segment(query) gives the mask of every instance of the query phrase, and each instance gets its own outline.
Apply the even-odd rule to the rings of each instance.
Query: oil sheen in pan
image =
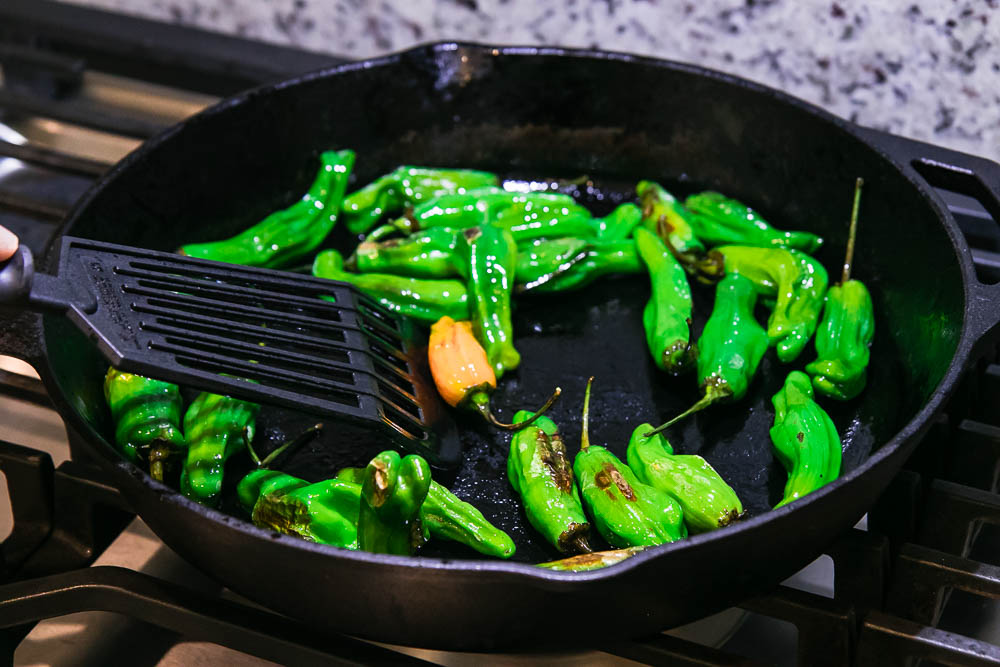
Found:
[[[540,405],[556,385],[563,387],[563,395],[549,413],[560,427],[571,457],[578,451],[583,393],[588,376],[595,376],[591,407],[591,441],[605,445],[623,459],[631,430],[644,421],[656,424],[687,408],[699,395],[694,374],[675,378],[660,372],[647,354],[641,312],[650,295],[647,276],[604,278],[581,290],[558,295],[521,296],[515,299],[514,334],[522,359],[519,369],[503,377],[492,401],[499,416],[508,421],[516,410]],[[713,407],[673,427],[666,434],[678,453],[702,454],[733,486],[750,514],[765,512],[779,500],[787,476],[773,456],[768,432],[774,419],[771,399],[789,371],[802,368],[815,354],[811,343],[796,362],[782,365],[771,351],[765,357],[747,397],[738,403]],[[510,434],[490,428],[472,414],[456,414],[465,450],[464,462],[451,474],[435,471],[435,478],[481,510],[485,516],[512,536],[518,546],[514,561],[543,562],[560,556],[533,531],[505,475]],[[849,471],[868,457],[875,443],[887,440],[898,427],[900,407],[892,387],[901,377],[886,336],[876,335],[867,389],[858,399],[845,403],[822,401],[836,424],[844,445],[843,471]],[[366,431],[331,422],[317,439],[277,463],[281,470],[314,481],[332,477],[341,467],[363,465],[384,446]],[[558,189],[575,197],[596,215],[604,215],[621,202],[634,200],[633,183],[569,178]],[[265,406],[259,415],[256,447],[262,455],[314,423],[315,417]],[[224,509],[245,518],[235,499],[235,484],[250,467],[248,456],[234,457],[227,470]],[[714,289],[692,283],[694,298],[693,340],[697,338],[712,307]],[[433,541],[421,548],[420,555],[478,559],[478,553],[455,543]],[[829,238],[820,257],[834,278],[843,244]],[[537,189],[544,181],[533,179],[505,180],[507,189]],[[662,181],[681,197],[694,190],[690,184]],[[760,307],[758,317],[766,322],[767,311]],[[877,302],[877,284],[872,290]]]

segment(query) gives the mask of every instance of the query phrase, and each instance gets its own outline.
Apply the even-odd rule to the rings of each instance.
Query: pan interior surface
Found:
[[[247,97],[199,116],[138,153],[99,188],[63,229],[64,233],[161,250],[228,236],[297,199],[310,183],[320,150],[352,147],[358,154],[354,188],[402,163],[497,170],[513,181],[589,177],[574,194],[598,216],[633,198],[638,179],[656,179],[679,197],[704,189],[718,190],[757,208],[775,227],[813,231],[827,240],[818,256],[836,282],[842,259],[854,178],[866,179],[854,272],[872,291],[878,321],[867,389],[858,399],[843,404],[824,401],[844,442],[844,473],[857,468],[916,414],[940,381],[956,350],[963,316],[962,281],[951,240],[925,198],[893,165],[839,126],[768,92],[690,70],[646,61],[438,47],[404,54],[376,66],[317,76]],[[660,423],[692,404],[699,394],[693,376],[670,378],[655,369],[645,345],[640,315],[650,293],[647,277],[605,279],[572,294],[515,297],[515,342],[522,355],[521,368],[503,378],[492,402],[502,420],[542,403],[557,384],[564,393],[549,415],[559,424],[571,455],[578,451],[583,390],[588,376],[594,375],[590,439],[623,457],[629,434],[640,422]],[[768,432],[774,415],[770,400],[788,373],[814,358],[811,343],[797,362],[785,365],[769,351],[746,400],[705,411],[666,433],[678,452],[702,454],[733,486],[752,516],[766,511],[780,498],[786,474],[772,455]],[[539,562],[559,556],[534,533],[505,477],[509,435],[486,427],[471,415],[458,416],[467,456],[460,468],[439,478],[515,539],[518,561]],[[100,433],[111,434],[100,385],[106,365],[81,334],[62,318],[46,317],[43,331],[53,375],[72,406]],[[371,438],[329,424],[322,436],[283,461],[282,469],[310,480],[326,479],[343,466],[365,464],[382,446]],[[257,446],[262,455],[316,421],[310,416],[266,407],[259,416]],[[250,461],[241,455],[228,465],[225,510],[240,517],[233,488]],[[712,307],[713,289],[695,285],[695,339]],[[474,559],[478,554],[457,545],[431,542],[421,554]],[[339,227],[326,244],[349,251],[357,241]]]

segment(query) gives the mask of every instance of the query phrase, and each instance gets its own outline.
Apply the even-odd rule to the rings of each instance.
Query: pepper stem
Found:
[[[247,434],[248,429],[244,429],[243,434],[245,444],[247,448],[248,452],[258,468],[265,468],[291,447],[301,446],[313,438],[323,429],[323,423],[318,423],[306,429],[296,437],[286,442],[268,454],[264,459],[260,459],[252,447]]]
[[[592,375],[588,380],[587,386],[585,392],[582,420],[581,447],[581,450],[585,450],[590,447],[589,434],[589,407],[591,388],[594,378]]]
[[[859,176],[856,180],[854,197],[844,264],[841,284],[845,283],[849,281],[852,267],[855,244],[861,190],[864,182]]]
[[[492,425],[496,427],[512,431],[518,431],[531,425],[537,418],[541,416],[551,407],[561,394],[561,388],[557,387],[553,393],[541,407],[535,412],[531,418],[523,422],[516,424],[509,424],[501,422],[493,415],[489,405],[489,394],[485,391],[477,391],[470,395],[469,401],[474,409],[478,412]]]
[[[733,394],[726,384],[708,384],[705,388],[704,396],[688,409],[667,422],[643,434],[644,437],[651,437],[690,415],[700,411],[718,401]]]
[[[150,450],[148,456],[150,475],[153,479],[160,482],[164,482],[165,478],[165,462],[171,454],[170,443],[163,440],[155,440]]]

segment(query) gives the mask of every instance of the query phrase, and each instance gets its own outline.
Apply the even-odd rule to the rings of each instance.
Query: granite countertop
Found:
[[[748,78],[786,91],[859,123],[1000,160],[1000,0],[871,0],[866,3],[843,0],[740,0],[408,0],[404,2],[345,0],[67,0],[72,2],[355,58],[375,56],[429,41],[456,39],[503,44],[555,45],[615,50],[691,62]]]

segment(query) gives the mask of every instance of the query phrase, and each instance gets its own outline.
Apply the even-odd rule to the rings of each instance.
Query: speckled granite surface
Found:
[[[857,122],[1000,160],[1000,0],[870,0],[866,2],[819,0],[409,0],[394,2],[348,0],[68,0],[78,3],[356,58],[382,54],[427,41],[454,39],[504,44],[533,44],[604,48],[690,62],[728,72],[774,86]]]

